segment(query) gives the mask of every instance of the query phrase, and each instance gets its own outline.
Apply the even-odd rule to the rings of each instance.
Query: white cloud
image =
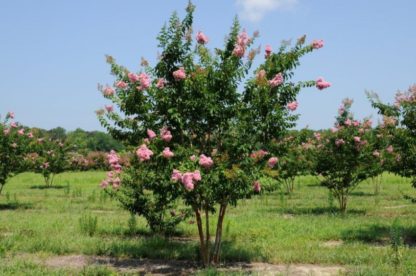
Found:
[[[267,12],[270,12],[274,10],[290,8],[297,4],[298,0],[236,0],[236,4],[240,7],[240,14],[242,18],[254,22],[261,20]]]

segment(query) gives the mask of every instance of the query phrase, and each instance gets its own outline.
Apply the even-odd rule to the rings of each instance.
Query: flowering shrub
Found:
[[[12,175],[21,171],[24,169],[24,165],[22,161],[24,155],[27,151],[30,141],[34,137],[31,131],[23,127],[14,121],[13,121],[15,116],[13,112],[9,112],[6,116],[2,123],[0,123],[0,194],[4,187],[8,178]]]
[[[67,149],[62,141],[45,138],[39,138],[31,145],[31,152],[25,156],[25,160],[29,168],[33,171],[37,173],[41,173],[44,178],[45,184],[47,186],[53,186],[54,177],[58,174],[63,172],[68,168],[67,155]]]
[[[258,68],[254,77],[248,79],[243,93],[238,91],[239,84],[246,78],[258,50],[250,49],[257,34],[250,35],[235,21],[222,49],[208,50],[209,39],[200,31],[195,38],[192,34],[193,5],[189,4],[186,17],[181,21],[174,13],[168,26],[163,28],[158,38],[161,54],[158,63],[152,68],[146,60],[142,60],[143,71],[135,73],[117,64],[111,56],[107,59],[116,78],[115,87],[100,87],[104,96],[116,106],[97,111],[100,121],[114,137],[135,146],[135,156],[131,161],[131,169],[125,169],[120,166],[115,152],[108,157],[112,160],[113,168],[102,186],[116,194],[123,205],[130,210],[135,203],[144,208],[139,212],[152,224],[152,212],[161,221],[176,219],[178,213],[169,217],[169,213],[177,199],[182,199],[195,215],[200,241],[200,253],[204,265],[219,263],[223,221],[229,205],[236,205],[239,199],[246,198],[261,190],[261,183],[257,180],[262,176],[267,150],[273,140],[283,137],[287,129],[295,125],[297,116],[292,114],[295,104],[287,105],[294,102],[301,88],[316,86],[321,89],[331,85],[323,80],[294,83],[290,81],[302,55],[322,47],[322,43],[305,45],[305,37],[300,38],[294,47],[282,46],[274,53],[270,46],[266,50],[266,60]],[[211,244],[210,215],[218,212],[214,244]]]
[[[416,101],[416,85],[411,85],[407,91],[397,93],[393,104],[384,104],[381,102],[376,94],[369,94],[370,101],[383,117],[383,122],[381,126],[386,134],[388,143],[388,144],[384,151],[391,157],[387,165],[390,171],[404,176],[413,178],[412,182],[414,187],[416,187]]]
[[[334,128],[322,135],[317,143],[317,148],[316,173],[323,177],[322,185],[326,186],[332,193],[334,197],[339,201],[340,211],[344,213],[347,207],[348,194],[362,181],[374,175],[379,172],[374,170],[374,163],[379,161],[379,157],[374,152],[373,142],[371,127],[371,121],[365,120],[362,122],[354,119],[350,111],[352,100],[346,98],[339,109],[339,113]]]

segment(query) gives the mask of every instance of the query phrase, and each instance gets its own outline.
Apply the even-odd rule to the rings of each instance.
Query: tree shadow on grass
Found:
[[[315,207],[311,208],[305,207],[295,207],[291,208],[284,208],[280,211],[286,214],[297,215],[337,215],[341,216],[348,215],[364,215],[366,212],[366,210],[358,209],[347,209],[346,214],[344,214],[340,213],[339,209],[335,207]]]
[[[187,240],[178,240],[155,236],[141,239],[124,239],[120,241],[113,242],[97,253],[106,256],[117,257],[144,258],[154,260],[186,260],[191,262],[195,265],[199,265],[200,256],[199,241],[191,239]],[[237,247],[233,241],[228,240],[224,240],[221,246],[221,262],[248,262],[254,258],[258,252],[250,252],[241,247]]]
[[[34,185],[29,188],[31,189],[37,189],[41,190],[48,189],[61,189],[66,188],[66,186],[58,185],[52,185],[48,186],[44,185]]]
[[[5,210],[10,210],[25,209],[29,209],[33,208],[33,204],[29,203],[10,202],[9,202],[5,203],[0,203],[0,211]]]
[[[349,193],[351,194],[349,195],[353,196],[362,197],[367,196],[372,197],[376,195],[373,193],[358,191],[354,191]]]
[[[387,225],[372,224],[374,225],[361,226],[360,228],[347,230],[341,233],[342,240],[353,242],[351,241],[358,241],[371,244],[378,245],[383,245],[385,246],[390,245],[391,239],[391,227]],[[403,240],[403,243],[408,246],[416,247],[416,227],[400,226],[399,231]]]

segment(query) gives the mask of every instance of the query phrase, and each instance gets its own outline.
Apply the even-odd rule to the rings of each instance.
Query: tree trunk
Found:
[[[194,207],[194,209],[196,217],[198,230],[200,242],[200,252],[204,268],[205,266],[206,268],[209,264],[209,260],[208,262],[209,256],[208,258],[209,253],[208,253],[206,244],[205,243],[204,234],[201,216],[199,208]]]
[[[210,239],[209,222],[209,211],[207,205],[205,208],[205,217],[206,221],[205,224],[206,230],[205,239],[205,243],[207,258],[207,263],[210,263],[210,253],[209,255],[210,249]]]
[[[220,211],[219,211],[217,227],[216,232],[216,236],[213,253],[212,260],[214,264],[218,264],[220,260],[220,251],[222,234],[223,222],[225,215],[227,204],[228,203],[224,203],[220,205]]]
[[[338,195],[339,204],[340,208],[340,212],[343,214],[347,213],[346,212],[347,204],[347,192],[343,191]]]

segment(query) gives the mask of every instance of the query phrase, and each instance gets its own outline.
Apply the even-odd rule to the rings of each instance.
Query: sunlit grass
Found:
[[[385,173],[380,195],[374,195],[374,188],[370,182],[361,183],[350,197],[347,215],[341,215],[336,211],[337,203],[331,199],[326,188],[319,186],[317,178],[309,176],[297,179],[294,193],[290,196],[277,192],[265,194],[241,201],[237,208],[230,208],[225,221],[222,260],[226,262],[241,261],[258,261],[280,264],[300,263],[345,266],[351,273],[359,275],[416,275],[416,205],[404,196],[416,197],[416,192],[411,186],[409,180]],[[104,176],[105,172],[82,172],[78,173],[67,173],[57,176],[54,187],[44,190],[42,176],[29,173],[19,175],[9,180],[0,198],[0,274],[15,275],[15,271],[30,271],[37,275],[52,274],[61,275],[69,271],[66,267],[59,270],[46,267],[40,263],[20,258],[24,254],[44,259],[50,256],[75,254],[141,258],[198,260],[198,248],[196,226],[190,222],[182,223],[179,228],[180,238],[167,239],[159,236],[151,236],[142,217],[137,219],[137,228],[135,234],[130,232],[128,227],[129,213],[121,208],[101,191],[98,185]],[[398,217],[403,238],[402,263],[396,272],[392,263],[392,252],[389,245],[391,224]],[[97,231],[91,236],[82,232],[78,219],[86,214],[97,217]],[[112,272],[102,267],[90,267],[86,274],[96,271],[105,275]],[[210,269],[207,274],[215,273]]]

